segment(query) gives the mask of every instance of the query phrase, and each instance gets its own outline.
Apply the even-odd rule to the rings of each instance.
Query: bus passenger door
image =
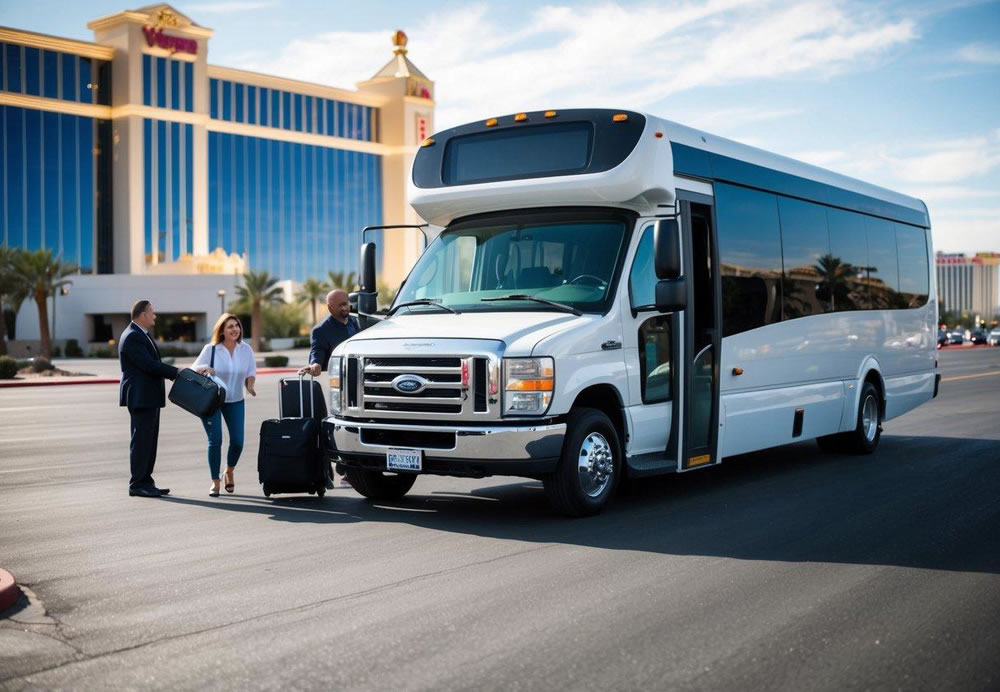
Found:
[[[684,316],[682,386],[684,390],[683,402],[681,447],[679,470],[683,471],[718,463],[718,441],[720,406],[719,398],[721,333],[720,279],[718,269],[718,255],[713,230],[714,220],[711,198],[693,194],[680,193],[681,229],[688,300]]]

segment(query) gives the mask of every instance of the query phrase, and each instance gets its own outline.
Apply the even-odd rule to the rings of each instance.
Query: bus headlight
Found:
[[[327,370],[329,377],[329,385],[330,389],[329,398],[329,407],[332,414],[341,414],[341,362],[342,360],[340,356],[334,356],[330,358]]]
[[[504,359],[504,414],[540,415],[546,412],[551,402],[554,389],[554,360],[550,357],[541,357],[537,358],[512,358]]]

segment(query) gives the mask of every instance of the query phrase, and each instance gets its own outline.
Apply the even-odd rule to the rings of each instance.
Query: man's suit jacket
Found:
[[[330,357],[335,348],[346,339],[360,331],[359,324],[353,316],[349,316],[348,320],[352,330],[350,332],[347,325],[337,320],[331,315],[312,329],[310,342],[311,348],[309,356],[309,364],[320,363],[322,371],[326,371]]]
[[[126,406],[130,408],[163,408],[166,402],[164,379],[176,379],[178,368],[161,362],[158,349],[148,335],[133,321],[123,332],[119,341],[119,356],[122,375],[120,386],[120,406]]]

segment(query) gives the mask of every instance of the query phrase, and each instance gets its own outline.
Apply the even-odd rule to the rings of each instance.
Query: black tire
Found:
[[[269,498],[272,494],[270,489],[268,485],[264,484],[262,489],[264,494],[265,498]]]
[[[542,479],[546,494],[551,505],[562,514],[572,517],[591,516],[599,513],[612,496],[622,472],[622,452],[617,432],[607,415],[598,409],[580,408],[570,412],[560,460],[556,471]],[[581,469],[581,458],[585,463]]]
[[[880,438],[882,429],[881,422],[884,416],[881,400],[875,387],[871,382],[866,381],[862,386],[858,409],[856,416],[856,428],[851,431],[824,436],[817,438],[817,443],[823,451],[831,453],[844,453],[858,455],[871,454],[877,448]],[[865,405],[870,399],[874,408],[875,418],[874,426],[866,424]],[[869,420],[871,417],[871,410],[869,410]]]
[[[409,474],[390,474],[379,471],[371,471],[349,467],[345,467],[346,475],[354,490],[366,498],[373,500],[397,500],[403,497],[411,488],[415,482],[417,475]]]
[[[871,382],[865,381],[861,389],[856,417],[856,426],[854,430],[843,434],[843,448],[846,452],[857,455],[867,455],[875,451],[880,440],[882,428],[881,424],[884,414],[880,397],[877,390]]]

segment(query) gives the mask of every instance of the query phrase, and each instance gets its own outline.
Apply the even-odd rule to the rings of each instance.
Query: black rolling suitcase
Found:
[[[302,406],[304,398],[302,388],[308,389],[312,395],[312,400],[309,407],[310,413],[308,417],[315,419],[319,424],[327,415],[327,408],[322,385],[314,379],[284,378],[279,382],[279,414],[280,418],[307,417],[307,414],[302,411]]]
[[[310,417],[284,417],[283,397],[279,397],[279,419],[267,419],[261,424],[258,460],[258,475],[265,498],[277,493],[314,493],[321,497],[326,493],[326,469],[319,443],[319,422],[315,417],[314,399],[311,399]],[[296,412],[301,412],[305,408],[302,394],[306,389],[301,382],[298,388],[300,398]],[[286,388],[282,380],[282,392]]]

